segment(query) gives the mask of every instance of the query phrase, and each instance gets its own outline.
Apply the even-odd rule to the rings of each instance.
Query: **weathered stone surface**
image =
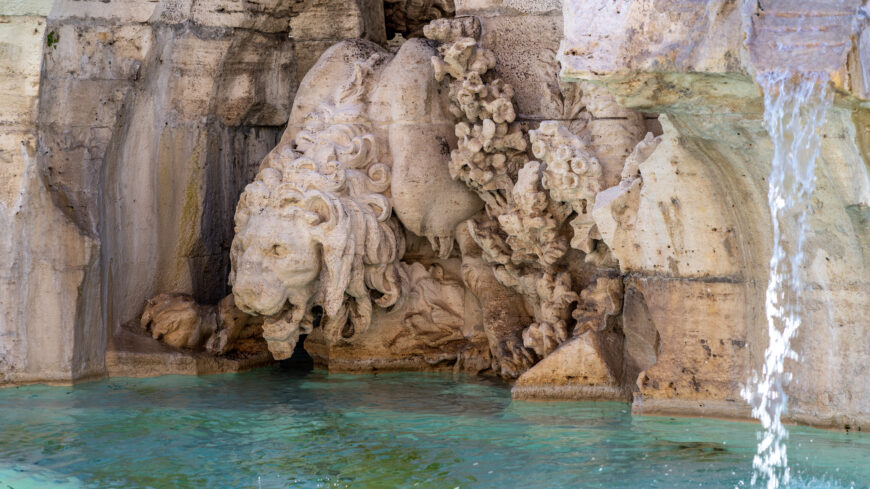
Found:
[[[634,410],[643,413],[671,413],[746,417],[750,411],[738,392],[761,360],[767,342],[763,301],[772,238],[766,196],[773,147],[761,123],[762,98],[751,74],[773,59],[759,50],[767,30],[767,15],[774,23],[779,13],[740,12],[733,3],[692,4],[687,2],[628,1],[603,3],[592,9],[588,2],[568,2],[565,11],[569,14],[561,56],[563,78],[593,81],[611,91],[619,103],[631,108],[659,112],[664,134],[659,145],[642,143],[628,162],[618,184],[597,194],[592,217],[623,272],[631,272],[623,314],[627,375],[639,373]],[[794,345],[802,360],[786,366],[800,381],[788,386],[791,417],[804,423],[867,425],[866,387],[842,365],[867,365],[865,333],[855,310],[870,308],[866,270],[867,231],[861,212],[870,198],[863,131],[866,117],[856,96],[864,93],[854,63],[864,56],[858,42],[848,56],[835,50],[835,43],[807,43],[831,51],[818,61],[841,63],[830,68],[835,85],[853,94],[839,93],[825,123],[809,225],[807,278],[811,288],[804,298],[808,321]],[[839,343],[845,328],[853,335],[851,344]],[[743,45],[745,31],[751,42]]]
[[[455,0],[457,15],[468,15],[495,16],[507,14],[560,14],[562,7],[562,0]]]
[[[383,0],[355,0],[350,2],[343,0],[309,1],[304,3],[305,7],[299,14],[290,20],[290,35],[296,45],[298,61],[297,80],[301,83],[304,76],[326,50],[338,40],[349,38],[362,38],[381,44],[386,42],[386,33]]]
[[[102,375],[105,339],[101,334],[100,319],[102,312],[99,284],[99,241],[78,229],[54,203],[38,167],[40,68],[43,62],[46,16],[51,5],[45,2],[13,2],[0,6],[0,99],[4,108],[0,117],[0,262],[0,384],[35,382],[69,382],[78,378],[89,378]]]
[[[565,343],[521,376],[512,389],[512,398],[517,399],[562,400],[571,399],[627,401],[631,395],[630,390],[622,379],[622,337],[613,333],[600,333],[591,330],[587,331]]]
[[[624,319],[626,338],[631,338],[628,361],[635,368],[645,367],[635,380],[641,393],[633,410],[640,413],[655,413],[656,402],[661,407],[667,399],[674,409],[688,413],[693,409],[702,409],[698,414],[736,416],[747,415],[749,408],[739,393],[749,368],[748,327],[753,318],[752,306],[758,306],[746,284],[723,281],[679,279],[662,277],[643,277],[629,280],[631,304],[625,305],[633,313]],[[654,353],[656,362],[648,366]],[[704,408],[707,401],[716,406]]]

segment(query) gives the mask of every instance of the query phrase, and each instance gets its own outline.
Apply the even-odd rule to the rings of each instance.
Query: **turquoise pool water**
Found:
[[[330,375],[321,371],[302,373],[274,368],[234,375],[109,380],[72,387],[32,386],[0,390],[0,489],[55,488],[449,488],[582,488],[659,489],[748,487],[756,440],[755,425],[698,419],[632,417],[626,404],[511,402],[506,386],[447,374]],[[793,427],[789,447],[796,488],[870,488],[870,436]]]

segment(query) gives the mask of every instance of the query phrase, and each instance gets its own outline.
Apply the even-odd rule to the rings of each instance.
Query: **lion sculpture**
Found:
[[[436,49],[425,39],[406,42],[395,58],[381,48],[365,41],[345,41],[329,49],[302,82],[284,138],[262,163],[255,181],[247,186],[240,198],[235,215],[235,237],[232,244],[230,281],[237,306],[249,314],[265,316],[263,334],[275,359],[290,358],[300,335],[311,332],[315,322],[315,307],[323,308],[321,325],[327,337],[337,340],[365,332],[371,322],[374,305],[383,309],[395,305],[408,287],[407,273],[400,261],[405,250],[404,229],[428,238],[437,254],[445,258],[451,254],[456,226],[480,210],[481,202],[463,185],[450,179],[445,148],[454,126],[445,111],[443,121],[431,120],[419,125],[415,111],[438,114],[438,107],[418,107],[419,101],[438,101],[437,86],[425,69]]]

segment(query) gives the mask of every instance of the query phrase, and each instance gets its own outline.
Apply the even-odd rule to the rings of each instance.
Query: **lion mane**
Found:
[[[405,250],[404,233],[393,214],[389,197],[391,167],[379,161],[378,142],[372,133],[371,122],[365,115],[365,80],[370,72],[370,62],[356,64],[353,78],[338,91],[333,100],[327,100],[305,118],[303,127],[294,140],[275,148],[263,161],[255,181],[248,185],[240,197],[235,216],[235,229],[237,236],[248,224],[250,217],[256,213],[276,219],[287,219],[308,227],[311,238],[322,248],[318,290],[307,307],[321,306],[325,314],[324,327],[327,334],[347,338],[368,328],[371,321],[373,302],[383,309],[394,305],[402,295],[408,281],[399,262]],[[237,264],[233,263],[230,280],[234,280]],[[310,310],[305,312],[310,321]]]

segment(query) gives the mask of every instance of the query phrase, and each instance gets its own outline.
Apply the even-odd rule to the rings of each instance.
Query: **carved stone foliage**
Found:
[[[547,163],[543,175],[541,184],[554,200],[568,204],[577,216],[570,222],[573,231],[573,235],[570,246],[590,254],[594,250],[595,224],[591,214],[596,195],[602,188],[602,169],[597,159],[584,142],[565,127],[554,121],[544,121],[538,130],[530,131],[534,155]]]
[[[565,198],[571,197],[568,185],[580,183],[567,181],[563,173],[547,172],[546,164],[528,159],[529,138],[516,120],[512,86],[487,74],[496,65],[492,51],[481,48],[473,37],[462,36],[463,26],[440,20],[425,30],[428,37],[441,41],[439,57],[433,58],[436,80],[448,78],[451,112],[456,118],[457,149],[451,152],[450,175],[474,189],[485,203],[486,214],[468,222],[469,231],[500,283],[520,293],[533,313],[534,321],[522,336],[523,344],[544,356],[567,337],[567,325],[572,305],[577,299],[568,273],[560,272],[557,265],[569,248],[569,237],[564,224],[573,211],[571,205],[552,198],[544,184],[545,172],[556,190],[564,188]],[[556,130],[549,126],[540,133],[539,152],[555,161],[555,148],[547,154],[551,141],[544,141]],[[571,155],[563,155],[562,163]]]
[[[446,79],[449,87],[450,110],[456,119],[457,148],[451,152],[450,175],[474,189],[485,203],[485,213],[469,221],[468,229],[498,281],[522,295],[534,320],[522,332],[522,344],[543,358],[574,334],[584,331],[586,322],[597,320],[605,322],[608,315],[618,314],[622,302],[609,301],[611,307],[599,306],[599,288],[609,284],[621,294],[621,282],[606,282],[578,295],[567,270],[566,255],[570,247],[580,250],[593,262],[601,263],[606,251],[591,215],[596,195],[604,185],[602,167],[587,139],[570,131],[566,123],[554,121],[543,121],[538,129],[526,132],[516,120],[512,87],[490,74],[496,63],[493,53],[479,46],[470,29],[456,21],[436,21],[424,30],[427,36],[441,42],[439,57],[432,58],[436,80]],[[582,96],[577,86],[573,99],[576,106]],[[571,115],[579,117],[583,107],[575,107]],[[539,161],[529,160],[528,146]],[[575,327],[574,320],[580,321],[584,327]]]

